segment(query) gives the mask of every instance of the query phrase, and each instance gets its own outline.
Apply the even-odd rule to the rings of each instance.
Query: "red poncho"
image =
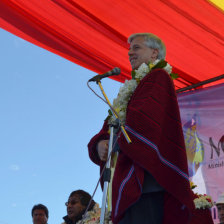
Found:
[[[121,150],[118,157],[112,185],[112,219],[115,224],[123,217],[125,210],[138,200],[141,195],[144,178],[144,169],[148,171],[165,190],[164,213],[164,224],[182,224],[189,223],[191,216],[191,212],[194,207],[188,176],[187,160],[178,105],[174,88],[173,83],[169,75],[163,69],[156,69],[143,78],[132,95],[127,108],[126,121],[126,129],[133,143],[128,144],[122,134],[118,141],[119,146]],[[102,167],[103,163],[99,159],[97,155],[96,148],[97,142],[103,139],[108,139],[108,127],[105,121],[103,128],[97,135],[93,137],[88,145],[90,158],[94,162]]]

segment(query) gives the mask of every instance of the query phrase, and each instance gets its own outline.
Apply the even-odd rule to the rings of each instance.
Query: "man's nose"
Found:
[[[128,53],[129,57],[131,55],[133,55],[133,50],[131,49],[129,49]]]

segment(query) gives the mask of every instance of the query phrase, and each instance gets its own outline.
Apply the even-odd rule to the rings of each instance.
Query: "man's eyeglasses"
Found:
[[[79,202],[75,200],[73,200],[71,201],[65,202],[65,206],[68,206],[70,202],[71,205],[73,205]]]

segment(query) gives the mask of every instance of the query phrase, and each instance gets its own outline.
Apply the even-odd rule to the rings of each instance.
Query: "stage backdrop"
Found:
[[[179,103],[183,128],[188,159],[189,169],[190,176],[197,185],[198,185],[197,192],[201,193],[205,193],[211,196],[215,202],[219,195],[224,192],[224,83],[219,85],[195,91],[191,91],[187,93],[178,94],[178,99]],[[212,212],[215,223],[217,223],[217,211],[213,207]]]

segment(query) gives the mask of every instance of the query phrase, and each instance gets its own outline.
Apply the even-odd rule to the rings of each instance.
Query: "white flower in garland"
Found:
[[[135,80],[126,80],[124,84],[120,89],[118,95],[118,97],[114,99],[113,103],[113,107],[117,113],[122,124],[124,124],[126,116],[126,111],[127,105],[129,101],[132,94],[136,88],[137,86],[137,81]],[[110,122],[114,123],[116,119],[113,115],[110,120]]]
[[[171,75],[171,77],[174,77],[175,75],[172,76],[172,68],[166,61],[157,59],[153,63],[149,63],[149,65],[145,64],[147,63],[142,63],[138,69],[133,71],[132,73],[133,75],[133,79],[128,81],[126,80],[124,84],[120,89],[117,98],[114,99],[113,103],[113,107],[118,115],[121,123],[123,125],[125,124],[126,116],[126,112],[127,106],[131,96],[139,83],[152,69],[156,68],[160,68],[164,69],[167,73]],[[109,123],[115,123],[116,118],[114,116],[110,116],[109,121]]]
[[[140,80],[151,71],[154,66],[158,64],[161,60],[158,59],[156,60],[152,63],[151,62],[148,66],[146,63],[142,63],[138,69],[136,70],[135,71],[135,79]],[[171,64],[166,63],[165,67],[161,68],[163,69],[169,74],[173,73],[172,72],[172,66],[169,65]]]
[[[213,204],[211,197],[207,195],[197,195],[198,197],[194,199],[194,202],[196,209],[205,209],[210,208],[214,205]]]
[[[172,66],[169,66],[171,65],[167,63],[167,64],[163,69],[169,74],[173,73],[172,72]]]
[[[142,63],[144,64],[141,64],[139,68],[136,70],[135,71],[135,78],[141,80],[145,75],[149,73],[150,69],[148,65],[146,63]]]
[[[194,200],[195,208],[198,209],[204,209],[211,208],[214,204],[211,197],[205,194],[204,195],[195,193],[194,195],[196,198]],[[192,190],[196,188],[198,186],[196,185],[191,181],[190,182],[190,187]]]
[[[100,224],[100,220],[101,210],[99,207],[99,204],[96,203],[93,208],[93,209],[87,212],[83,220],[80,220],[76,223],[79,224]],[[111,218],[109,213],[107,212],[106,211],[104,218],[105,218],[104,221],[105,224],[112,224]]]

